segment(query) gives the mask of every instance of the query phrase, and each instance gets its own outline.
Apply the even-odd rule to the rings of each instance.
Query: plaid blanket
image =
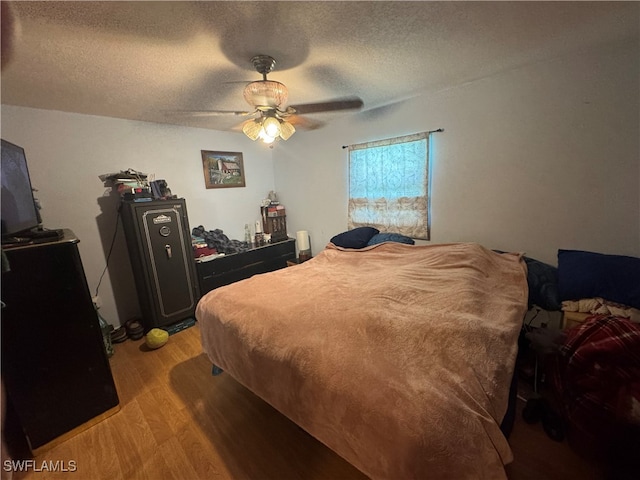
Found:
[[[640,326],[625,318],[608,315],[593,315],[580,325],[568,330],[557,359],[553,380],[571,436],[584,445],[589,445],[589,452],[593,453],[613,443],[617,444],[622,435],[626,436],[630,429],[637,432],[640,425]]]

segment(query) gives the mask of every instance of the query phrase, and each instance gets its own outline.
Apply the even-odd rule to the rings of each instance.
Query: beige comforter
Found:
[[[296,266],[261,275],[211,291],[200,300],[196,313],[202,333],[203,346],[211,361],[372,478],[379,479],[506,478],[503,465],[512,460],[512,453],[499,427],[507,407],[509,386],[514,367],[518,335],[527,304],[526,266],[517,254],[497,254],[475,243],[418,246],[386,243],[359,250],[344,249],[330,245],[312,260]]]

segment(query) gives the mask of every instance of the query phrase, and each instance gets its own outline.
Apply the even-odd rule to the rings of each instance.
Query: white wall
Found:
[[[259,218],[259,203],[274,187],[272,151],[249,141],[241,134],[171,126],[2,105],[2,138],[23,147],[26,153],[32,181],[42,206],[43,223],[46,228],[71,228],[81,241],[79,246],[89,288],[94,293],[105,264],[116,224],[118,196],[109,193],[97,176],[131,168],[167,181],[172,193],[186,199],[191,229],[202,224],[208,231],[220,227],[231,239],[244,239],[244,223],[252,223]],[[140,313],[125,241],[120,224],[108,270],[99,289],[99,295],[102,302],[101,314],[115,326]],[[201,150],[242,152],[246,176],[246,188],[205,189]]]
[[[324,247],[331,237],[347,228],[348,153],[340,146],[441,128],[446,131],[432,135],[432,243],[468,241],[479,242],[490,248],[525,252],[531,256],[555,265],[558,248],[577,249],[640,256],[640,241],[639,50],[637,42],[596,50],[542,64],[528,66],[431,95],[417,97],[400,104],[348,116],[320,130],[295,134],[287,143],[280,143],[274,153],[276,186],[287,209],[290,231],[309,229],[314,254]]]

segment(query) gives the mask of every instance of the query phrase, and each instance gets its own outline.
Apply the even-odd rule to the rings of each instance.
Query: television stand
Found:
[[[36,456],[104,419],[119,409],[119,399],[104,346],[100,325],[87,283],[78,247],[79,241],[71,230],[65,229],[64,240],[36,245],[27,245],[5,250],[11,269],[2,273],[0,294],[3,302],[0,342],[2,357],[1,371],[8,399],[12,406],[12,422],[19,425],[22,438],[17,443],[27,442],[32,452]]]

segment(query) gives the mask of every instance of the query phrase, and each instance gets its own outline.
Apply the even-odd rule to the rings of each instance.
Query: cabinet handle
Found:
[[[167,258],[171,259],[172,257],[172,252],[171,245],[167,244],[165,245],[165,249],[167,256]]]

